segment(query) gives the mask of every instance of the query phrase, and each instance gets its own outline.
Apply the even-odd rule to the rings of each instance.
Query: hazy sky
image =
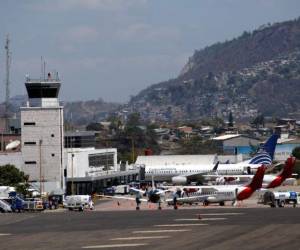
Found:
[[[11,77],[11,95],[25,94],[24,77],[27,73],[33,77],[40,77],[40,59],[42,55],[47,60],[47,71],[55,69],[59,72],[63,85],[60,95],[62,100],[85,100],[102,98],[107,101],[123,102],[128,101],[130,97],[149,85],[176,77],[193,52],[215,42],[222,41],[238,36],[245,30],[250,31],[263,24],[277,22],[297,18],[300,14],[300,0],[294,0],[47,0],[0,0],[0,100],[4,100],[5,58],[4,46],[6,33],[10,33],[12,54]]]

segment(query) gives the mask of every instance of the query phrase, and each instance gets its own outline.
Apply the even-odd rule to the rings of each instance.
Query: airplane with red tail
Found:
[[[269,175],[264,175],[262,187],[265,188],[274,188],[279,186],[283,183],[289,181],[289,177],[293,182],[294,178],[290,178],[292,175],[293,170],[296,162],[294,157],[289,157],[286,161],[282,171],[277,175],[273,175],[267,174]],[[219,176],[215,182],[224,184],[226,183],[229,184],[233,182],[238,183],[245,183],[250,182],[254,175],[230,175],[226,176]]]
[[[241,200],[248,199],[254,192],[262,187],[262,184],[266,167],[263,165],[257,169],[256,173],[249,184],[243,186],[237,185],[225,185],[203,186],[189,186],[177,187],[177,190],[180,189],[182,190],[182,196],[177,198],[176,201],[178,203],[184,203],[203,202],[204,205],[207,205],[211,203],[219,203],[222,207],[225,203],[225,201],[233,201],[233,205],[237,200]],[[173,199],[167,199],[168,205],[174,204]]]

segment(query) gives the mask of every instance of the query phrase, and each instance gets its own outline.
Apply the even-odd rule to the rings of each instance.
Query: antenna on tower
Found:
[[[46,62],[43,57],[42,55],[41,58],[41,80],[45,80],[46,74],[45,76],[46,72],[45,74],[46,68]]]
[[[5,109],[6,130],[8,132],[8,127],[9,109],[10,89],[10,70],[11,60],[11,56],[10,47],[9,49],[10,41],[9,36],[7,33],[6,44],[5,42],[6,58],[6,79],[5,83],[6,89]]]

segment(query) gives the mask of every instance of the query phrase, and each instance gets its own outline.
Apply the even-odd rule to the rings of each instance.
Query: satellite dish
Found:
[[[20,145],[20,141],[18,140],[17,140],[10,142],[6,147],[5,149],[7,150],[11,150],[15,149]]]

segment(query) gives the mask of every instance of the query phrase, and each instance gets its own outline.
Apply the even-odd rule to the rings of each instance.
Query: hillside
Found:
[[[104,120],[108,117],[110,113],[112,113],[120,107],[120,104],[114,103],[107,103],[100,99],[96,100],[85,101],[71,102],[65,102],[64,105],[64,118],[65,120],[77,125],[85,125],[91,122],[99,121]]]
[[[235,119],[244,120],[250,119],[260,114],[272,116],[283,116],[300,111],[300,104],[297,100],[300,95],[300,17],[296,20],[264,26],[252,32],[244,32],[241,36],[230,41],[216,44],[195,52],[188,61],[177,78],[173,79],[150,86],[131,99],[129,106],[134,110],[141,113],[143,119],[177,120],[186,119],[194,120],[209,116],[217,116],[227,119],[229,112],[233,113]]]
[[[91,122],[99,121],[104,120],[112,113],[119,109],[121,105],[116,103],[109,103],[105,102],[101,99],[96,100],[85,101],[67,102],[63,102],[60,104],[64,105],[64,118],[65,122],[71,123],[78,126],[82,125],[86,125]],[[15,113],[19,114],[20,107],[25,105],[27,97],[22,95],[11,97],[10,102],[10,114]],[[4,115],[4,102],[0,106],[0,117]]]

